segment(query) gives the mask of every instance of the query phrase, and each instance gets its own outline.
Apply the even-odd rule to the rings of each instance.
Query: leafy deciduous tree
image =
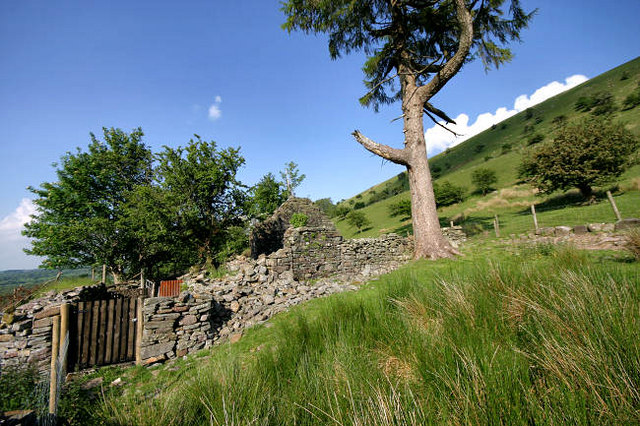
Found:
[[[402,200],[395,203],[390,204],[388,208],[389,215],[392,217],[400,216],[401,217],[411,217],[411,200]]]
[[[184,148],[180,147],[176,149],[167,147],[159,154],[158,174],[162,187],[169,191],[170,200],[178,207],[176,220],[181,228],[185,244],[194,244],[197,249],[200,260],[212,265],[216,254],[224,248],[226,229],[239,223],[245,199],[240,183],[236,178],[237,171],[244,163],[244,159],[236,148],[217,149],[216,143],[203,141],[197,136]]]
[[[282,179],[287,191],[288,197],[295,197],[294,191],[302,182],[306,178],[306,174],[301,174],[298,169],[298,165],[294,162],[290,162],[285,164],[286,167],[285,170],[280,172]]]
[[[497,182],[497,176],[495,171],[491,169],[485,168],[477,168],[472,174],[471,178],[473,183],[483,196],[487,194],[487,192],[491,190]]]
[[[634,160],[632,154],[638,149],[639,143],[637,138],[620,123],[615,123],[601,117],[587,119],[567,126],[558,132],[554,140],[542,144],[536,149],[526,154],[519,169],[520,176],[529,178],[532,185],[547,193],[557,190],[565,190],[577,187],[585,198],[591,198],[593,186],[606,183],[621,175]]]
[[[92,135],[87,151],[82,151],[78,148],[75,153],[69,152],[62,157],[56,172],[58,181],[41,183],[40,188],[28,187],[37,197],[34,201],[38,211],[31,221],[25,225],[24,235],[32,239],[32,248],[24,250],[29,254],[45,257],[42,266],[49,268],[73,267],[81,265],[108,264],[117,279],[130,261],[130,248],[135,237],[124,221],[124,207],[132,190],[138,186],[150,184],[152,175],[152,153],[142,142],[143,132],[139,128],[128,134],[119,129],[109,129],[103,128],[104,143]]]
[[[448,257],[457,252],[441,234],[427,158],[423,121],[425,114],[435,122],[437,117],[448,123],[453,122],[445,112],[435,107],[430,101],[467,62],[477,57],[482,59],[486,67],[499,65],[511,59],[511,51],[505,47],[508,41],[518,39],[521,30],[526,27],[532,15],[524,12],[518,0],[508,1],[510,18],[503,8],[506,0],[288,0],[282,7],[287,19],[284,28],[290,31],[299,30],[309,33],[328,33],[330,55],[334,59],[354,51],[364,51],[368,58],[363,68],[366,77],[365,84],[369,91],[359,100],[363,105],[370,106],[377,110],[381,105],[401,101],[404,124],[404,148],[398,149],[375,142],[356,130],[353,135],[358,142],[371,152],[399,165],[406,166],[410,184],[415,242],[415,257]]]
[[[249,200],[249,213],[251,217],[263,219],[272,214],[287,198],[287,193],[282,183],[277,181],[272,173],[267,173],[251,190]]]
[[[434,192],[437,206],[446,206],[460,202],[464,199],[465,188],[461,186],[453,185],[449,180],[445,180],[434,184]]]
[[[371,225],[370,221],[364,212],[360,211],[353,210],[347,214],[346,219],[349,224],[354,227],[357,228],[358,232],[362,232],[363,229]]]

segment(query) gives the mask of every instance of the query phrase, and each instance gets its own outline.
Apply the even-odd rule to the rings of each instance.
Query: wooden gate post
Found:
[[[71,338],[69,330],[69,321],[70,305],[65,303],[60,306],[60,333],[59,352],[62,356],[61,361],[61,374],[65,375],[67,370],[68,356],[69,343]]]
[[[103,282],[106,286],[106,264],[103,264],[102,267],[102,284]]]
[[[533,203],[531,206],[531,212],[532,212],[535,229],[536,233],[537,232],[539,228],[537,218],[535,207],[535,206]]]
[[[141,349],[143,333],[144,311],[144,298],[140,296],[137,300],[137,315],[136,332],[135,353],[136,361],[136,365],[142,365]]]
[[[49,407],[49,414],[55,414],[57,403],[57,367],[56,363],[59,351],[60,329],[60,317],[55,315],[52,319],[52,336],[51,359],[50,384]]]
[[[609,190],[605,192],[611,205],[615,215],[618,221],[622,220],[622,219],[621,215],[613,198],[612,194]]]

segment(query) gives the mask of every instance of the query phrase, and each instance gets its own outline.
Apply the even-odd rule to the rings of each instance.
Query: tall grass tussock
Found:
[[[118,424],[223,424],[227,425],[318,424],[350,425],[449,424],[612,424],[640,423],[640,330],[638,326],[640,293],[637,267],[616,261],[600,262],[595,269],[590,255],[566,247],[522,248],[520,252],[491,261],[470,257],[455,261],[417,262],[356,292],[315,301],[273,319],[271,328],[259,327],[237,344],[214,348],[209,357],[183,373],[165,388],[155,390],[151,399],[144,391],[106,399],[100,416],[107,422]]]

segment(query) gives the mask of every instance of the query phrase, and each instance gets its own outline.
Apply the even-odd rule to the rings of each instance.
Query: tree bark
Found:
[[[423,122],[423,105],[419,99],[415,99],[411,96],[406,96],[407,101],[403,103],[405,138],[405,150],[409,151],[408,160],[406,164],[411,194],[412,220],[414,236],[414,258],[425,258],[436,259],[451,256],[458,253],[443,235],[439,223],[431,174],[428,164]],[[405,84],[406,90],[410,92],[415,86],[414,78],[408,78]]]

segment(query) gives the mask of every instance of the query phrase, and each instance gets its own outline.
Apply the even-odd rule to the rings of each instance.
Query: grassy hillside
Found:
[[[606,252],[581,252],[562,247],[508,246],[476,242],[464,248],[464,258],[416,262],[365,286],[362,290],[315,300],[275,317],[268,324],[252,328],[238,343],[219,346],[155,370],[106,368],[74,384],[63,401],[63,417],[76,416],[82,424],[154,425],[159,424],[298,424],[628,424],[640,421],[640,399],[636,390],[640,387],[640,334],[635,323],[640,294],[637,265],[627,257]],[[106,384],[120,376],[122,385],[106,387],[103,400],[90,399],[79,385],[97,375],[104,375]]]
[[[532,202],[539,206],[541,226],[569,225],[600,221],[611,222],[615,219],[608,206],[601,202],[593,206],[582,206],[582,201],[572,193],[546,196],[535,196],[528,185],[518,185],[517,168],[531,138],[539,134],[545,140],[553,140],[555,130],[560,126],[580,119],[590,113],[576,111],[575,104],[581,98],[603,92],[611,94],[618,108],[611,119],[622,121],[634,134],[640,136],[640,107],[622,111],[622,101],[640,85],[640,57],[588,81],[583,84],[518,114],[498,124],[494,127],[430,159],[430,167],[441,174],[436,182],[448,181],[466,188],[468,198],[462,203],[438,210],[442,223],[446,224],[453,219],[457,223],[465,222],[469,225],[481,224],[485,229],[496,213],[504,220],[507,233],[520,233],[532,229],[531,219],[524,219]],[[371,204],[362,209],[372,222],[372,227],[360,234],[343,220],[337,222],[338,229],[347,237],[362,237],[375,236],[387,232],[410,233],[410,220],[388,217],[388,205],[403,199],[410,199],[406,191],[391,198]],[[640,187],[640,166],[636,166],[625,173],[618,182],[616,198],[623,215],[628,217],[640,215],[640,205],[636,201]],[[497,193],[484,197],[472,193],[471,175],[479,166],[495,170],[498,178]],[[395,177],[363,192],[344,202],[351,207],[358,202],[369,204],[372,197],[379,197],[380,193],[399,185],[399,177]],[[566,206],[571,209],[561,213],[560,209]]]
[[[21,286],[28,288],[37,286],[52,280],[56,277],[57,270],[35,269],[30,270],[10,270],[0,271],[0,294],[10,293],[15,288]],[[62,279],[72,281],[89,277],[90,273],[90,269],[84,268],[85,269],[62,270]]]

